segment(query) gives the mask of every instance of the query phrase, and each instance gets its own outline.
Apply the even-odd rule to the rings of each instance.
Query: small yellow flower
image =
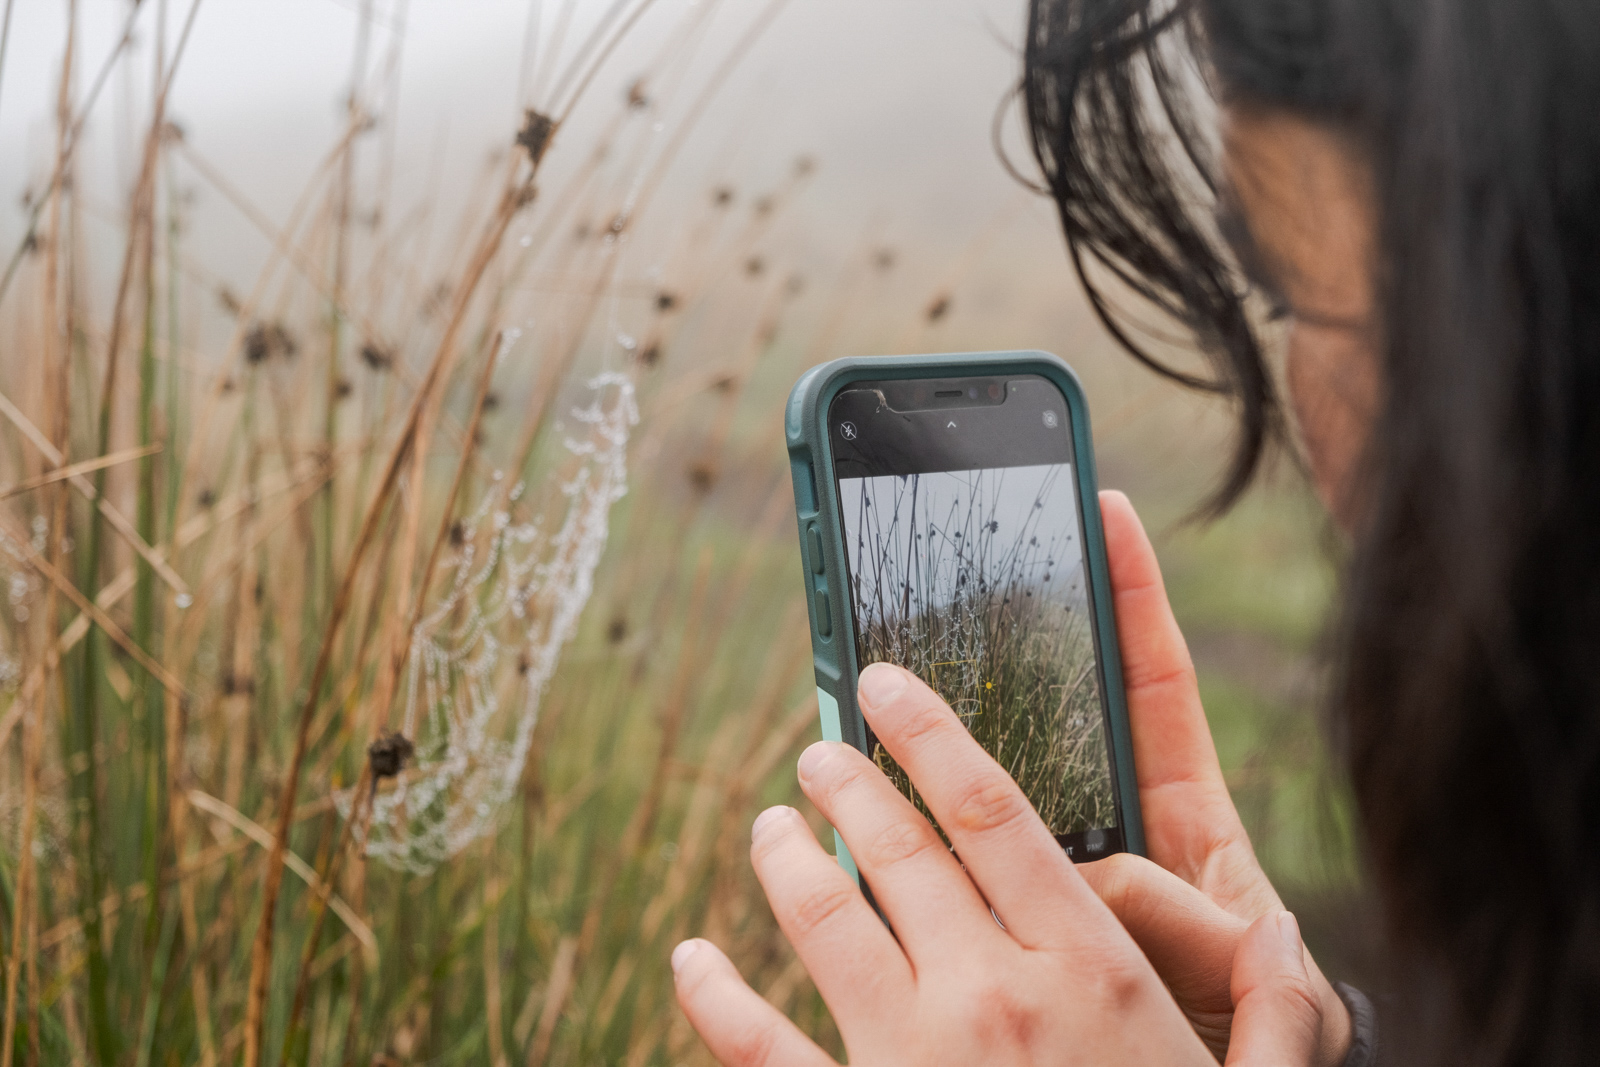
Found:
[[[987,690],[994,690],[994,684],[992,680],[984,682],[984,688]]]

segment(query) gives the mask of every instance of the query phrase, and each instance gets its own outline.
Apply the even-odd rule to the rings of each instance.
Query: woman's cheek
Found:
[[[1296,321],[1290,328],[1286,349],[1286,375],[1290,403],[1317,492],[1336,522],[1348,532],[1356,525],[1366,497],[1360,472],[1363,454],[1377,408],[1376,352],[1362,331],[1343,326],[1325,326]]]

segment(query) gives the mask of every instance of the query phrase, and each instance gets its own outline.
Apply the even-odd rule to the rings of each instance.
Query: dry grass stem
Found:
[[[275,209],[203,129],[181,129],[167,101],[200,6],[194,0],[118,11],[85,70],[78,5],[69,2],[51,133],[25,213],[28,234],[0,280],[0,325],[13,355],[0,409],[0,689],[0,903],[6,907],[1,1067],[14,1063],[304,1065],[433,1062],[658,1064],[692,1059],[663,962],[673,938],[708,928],[831,1042],[825,1016],[796,979],[741,853],[746,825],[761,804],[798,798],[788,766],[815,718],[778,436],[778,392],[814,349],[796,239],[812,165],[798,162],[767,188],[741,189],[722,163],[693,196],[672,200],[694,130],[786,1],[673,9],[645,0],[545,11],[501,150],[468,180],[408,193],[396,121],[404,8],[362,0],[338,125]],[[116,103],[124,165],[114,181],[90,167],[119,86],[139,88]],[[219,216],[263,241],[218,262],[210,227]],[[848,305],[844,274],[818,286],[827,307]]]

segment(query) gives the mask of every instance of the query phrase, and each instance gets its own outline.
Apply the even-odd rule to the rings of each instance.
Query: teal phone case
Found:
[[[848,743],[867,755],[867,729],[856,701],[857,657],[846,580],[844,534],[832,477],[834,461],[826,419],[833,400],[842,390],[862,381],[1034,374],[1049,380],[1061,390],[1070,411],[1087,573],[1098,654],[1101,689],[1106,698],[1114,785],[1127,852],[1146,854],[1095,472],[1087,404],[1080,383],[1066,362],[1042,350],[837,359],[810,369],[794,384],[786,407],[785,424],[807,594],[822,737]],[[860,874],[842,838],[835,832],[837,861],[860,884]]]

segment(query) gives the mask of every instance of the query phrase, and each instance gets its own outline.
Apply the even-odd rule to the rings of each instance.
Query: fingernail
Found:
[[[798,761],[797,772],[802,782],[810,779],[834,754],[838,746],[838,742],[822,741],[813,744],[803,751]]]
[[[792,813],[794,809],[782,805],[769,808],[759,814],[752,825],[752,839],[759,837],[763,830],[765,828],[778,819]]]
[[[1302,963],[1303,945],[1297,922],[1293,914],[1287,911],[1283,911],[1279,914],[1277,922],[1279,934],[1287,952],[1291,955],[1296,964]]]
[[[860,675],[858,685],[858,696],[861,702],[874,708],[883,706],[895,699],[904,689],[908,682],[907,672],[891,664],[877,663],[868,666]]]
[[[701,939],[691,939],[682,942],[675,947],[670,958],[670,965],[675,975],[680,971],[685,961],[702,947],[703,943]]]

